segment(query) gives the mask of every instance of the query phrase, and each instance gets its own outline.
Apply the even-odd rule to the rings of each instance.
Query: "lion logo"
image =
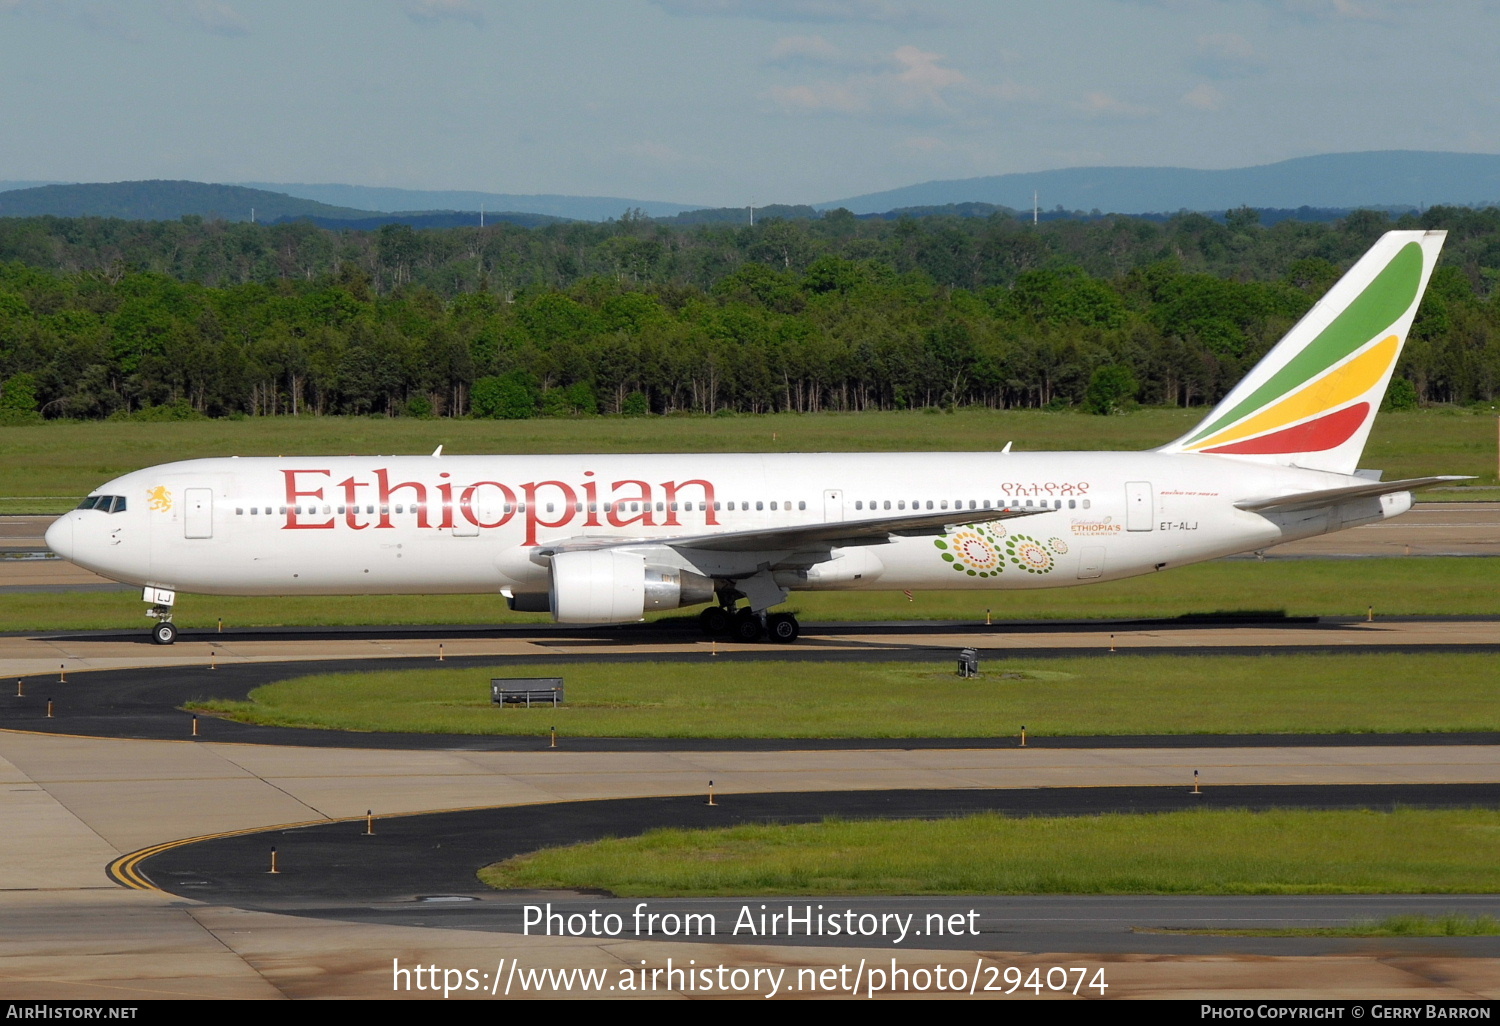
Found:
[[[172,510],[173,500],[170,491],[164,486],[158,486],[148,490],[148,498],[149,508],[155,511],[165,512]]]

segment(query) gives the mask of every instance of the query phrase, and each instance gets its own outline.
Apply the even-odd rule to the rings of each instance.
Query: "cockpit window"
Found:
[[[102,495],[100,496],[89,496],[82,500],[76,508],[77,510],[96,509],[108,513],[121,512],[126,509],[126,497]]]

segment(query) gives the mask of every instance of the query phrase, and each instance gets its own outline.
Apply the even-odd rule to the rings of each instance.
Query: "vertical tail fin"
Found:
[[[1442,231],[1392,231],[1383,236],[1193,430],[1158,451],[1219,454],[1259,462],[1350,474],[1354,471],[1446,234]]]

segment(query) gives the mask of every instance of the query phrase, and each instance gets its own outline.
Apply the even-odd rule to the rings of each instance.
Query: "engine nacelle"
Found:
[[[554,555],[551,560],[550,610],[554,619],[561,623],[618,623],[638,620],[649,610],[672,609],[711,601],[714,596],[714,580],[690,571],[647,565],[642,555],[610,549],[606,550],[565,552]]]

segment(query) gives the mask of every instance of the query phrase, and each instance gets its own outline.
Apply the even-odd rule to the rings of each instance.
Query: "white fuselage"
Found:
[[[539,548],[580,539],[628,540],[646,547],[687,537],[896,516],[904,512],[953,510],[953,525],[968,524],[963,513],[1001,507],[1037,510],[1037,515],[823,553],[821,562],[776,580],[785,588],[976,589],[1044,588],[1119,579],[1378,520],[1409,509],[1411,494],[1403,492],[1304,514],[1271,517],[1234,508],[1234,502],[1255,496],[1336,487],[1356,480],[1343,475],[1241,462],[1217,456],[1158,453],[958,453],[312,457],[203,459],[163,465],[116,478],[96,491],[126,499],[121,511],[74,510],[49,529],[48,543],[64,557],[114,580],[177,592],[252,595],[327,594],[546,593],[550,568]]]

